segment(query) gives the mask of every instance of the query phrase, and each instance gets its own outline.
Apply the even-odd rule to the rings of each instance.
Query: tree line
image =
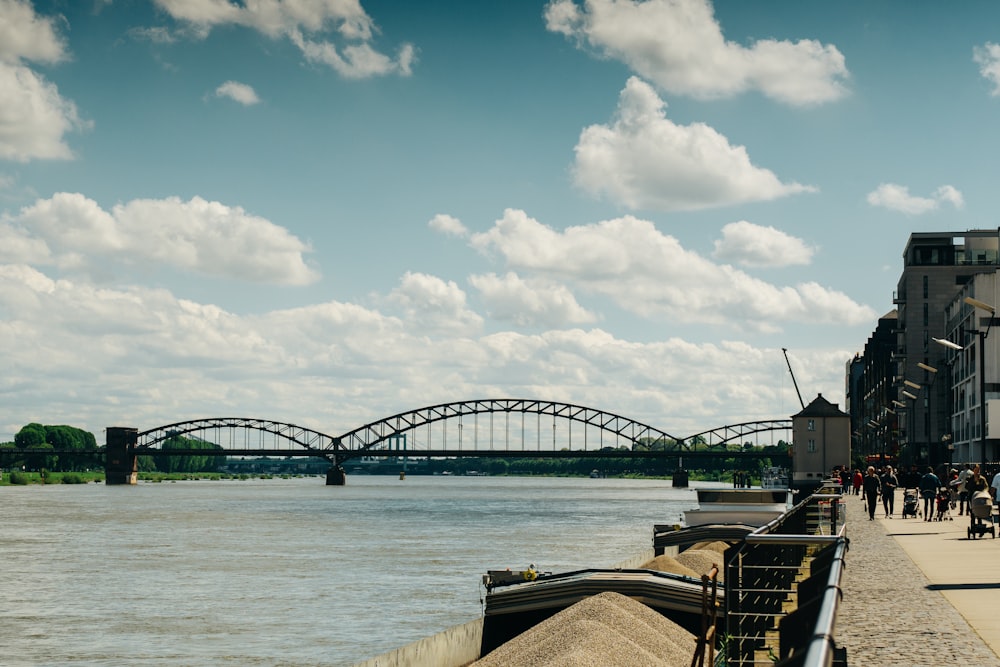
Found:
[[[13,442],[0,443],[0,465],[7,468],[31,470],[47,470],[57,472],[75,472],[104,469],[105,456],[92,433],[72,426],[31,423],[21,428],[15,435]],[[174,435],[160,445],[161,454],[138,456],[138,467],[141,472],[215,472],[224,462],[224,457],[213,455],[168,455],[170,449],[199,450],[222,450],[221,446],[203,440]]]

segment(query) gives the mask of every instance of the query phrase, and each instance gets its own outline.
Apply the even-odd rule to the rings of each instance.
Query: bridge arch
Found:
[[[738,424],[726,425],[688,436],[684,441],[690,443],[698,438],[705,439],[707,446],[725,446],[735,441],[742,445],[744,437],[758,433],[780,431],[792,431],[792,419],[777,419],[746,422]]]
[[[252,455],[266,451],[271,452],[285,448],[299,453],[303,448],[318,457],[330,458],[339,448],[338,439],[330,435],[289,423],[253,418],[202,418],[165,425],[137,433],[135,447],[137,455],[155,451],[155,446],[173,437],[195,433],[228,430],[230,436],[229,451],[242,451]],[[252,443],[247,435],[252,432],[266,433],[272,436],[270,447],[265,447],[263,441]],[[244,443],[233,442],[232,436],[241,431],[244,435]],[[226,444],[219,442],[214,444]]]
[[[363,455],[365,451],[378,447],[403,434],[439,422],[457,419],[461,427],[464,416],[488,415],[520,413],[551,417],[553,421],[559,419],[597,429],[602,433],[614,434],[616,441],[624,440],[634,445],[652,441],[672,441],[680,444],[682,440],[662,430],[617,414],[574,404],[533,399],[483,399],[445,403],[421,408],[396,414],[347,432],[337,439],[342,446],[341,453],[346,452],[356,455]]]

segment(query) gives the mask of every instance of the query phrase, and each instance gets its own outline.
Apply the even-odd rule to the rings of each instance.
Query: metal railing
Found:
[[[836,646],[834,635],[835,618],[842,594],[840,584],[847,545],[845,534],[845,513],[841,493],[826,493],[830,488],[822,488],[776,519],[749,534],[726,552],[726,610],[725,665],[732,667],[759,665],[790,667],[820,667],[846,665],[846,651]]]

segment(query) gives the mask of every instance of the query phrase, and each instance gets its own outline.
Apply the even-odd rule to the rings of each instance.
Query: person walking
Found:
[[[966,463],[958,475],[958,481],[955,489],[958,493],[959,509],[959,513],[960,515],[964,514],[967,505],[968,497],[968,492],[965,488],[965,484],[968,478],[972,474],[968,463]]]
[[[881,480],[876,476],[874,466],[868,466],[866,475],[863,481],[863,491],[867,506],[870,520],[874,520],[874,516],[881,487]]]
[[[919,484],[920,495],[923,500],[923,512],[925,521],[931,521],[934,516],[934,509],[935,500],[938,490],[941,485],[939,478],[934,473],[932,467],[928,467],[926,472],[921,478]]]
[[[881,487],[881,493],[884,511],[887,518],[892,518],[894,510],[894,492],[899,483],[892,467],[887,465],[880,479]]]
[[[860,495],[860,490],[863,483],[863,476],[860,470],[856,468],[854,471],[852,480],[853,490],[853,495]]]

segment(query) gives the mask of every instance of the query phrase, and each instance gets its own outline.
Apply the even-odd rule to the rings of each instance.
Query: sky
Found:
[[[746,421],[788,418],[800,409],[782,347],[806,403],[819,394],[844,407],[845,367],[890,310],[907,238],[914,232],[995,228],[1000,199],[996,169],[1000,146],[1000,3],[899,1],[825,3],[679,0],[428,1],[282,0],[0,0],[0,442],[31,422],[72,425],[92,431],[101,443],[106,426],[148,428],[199,417],[252,417],[292,423],[336,435],[390,415],[440,403],[489,398],[534,398],[604,409],[679,436]]]

